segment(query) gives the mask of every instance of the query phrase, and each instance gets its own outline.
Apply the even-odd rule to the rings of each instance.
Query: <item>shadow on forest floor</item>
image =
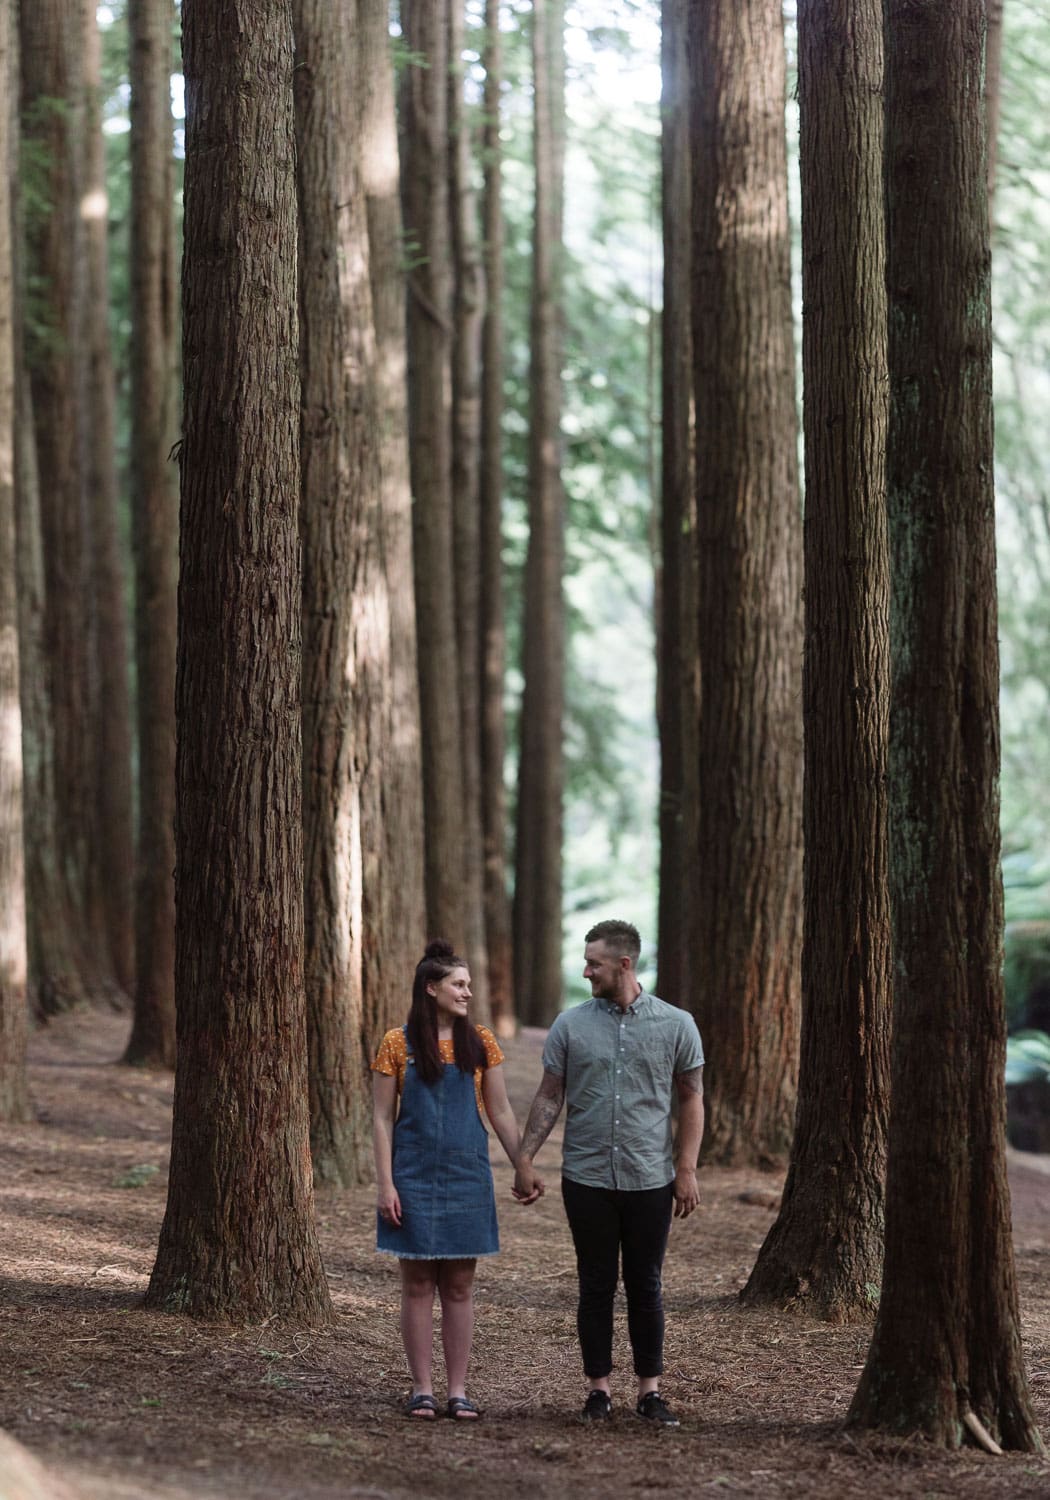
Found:
[[[337,1315],[331,1329],[303,1333],[274,1322],[248,1330],[204,1326],[141,1308],[164,1208],[170,1078],[113,1066],[125,1042],[126,1020],[102,1010],[60,1017],[33,1038],[31,1087],[38,1122],[1,1132],[0,1423],[88,1500],[411,1500],[466,1497],[731,1495],[1005,1497],[1050,1495],[1050,1462],[1032,1457],[933,1452],[916,1440],[863,1442],[844,1435],[840,1425],[863,1364],[870,1331],[741,1310],[735,1299],[772,1219],[780,1179],[759,1172],[704,1170],[700,1211],[674,1228],[664,1276],[668,1316],[666,1393],[684,1420],[678,1432],[651,1431],[634,1417],[623,1314],[618,1310],[614,1422],[594,1432],[574,1420],[583,1392],[575,1335],[575,1268],[557,1186],[557,1148],[546,1148],[548,1195],[532,1210],[512,1203],[508,1164],[494,1157],[504,1253],[478,1267],[478,1322],[471,1390],[487,1413],[481,1425],[407,1423],[398,1410],[406,1385],[397,1327],[397,1264],[374,1254],[372,1189],[318,1194],[318,1220]],[[1011,1183],[1028,1368],[1039,1417],[1050,1436],[1050,1176],[1046,1164],[1011,1156]],[[539,1077],[542,1034],[528,1030],[507,1047],[510,1093],[521,1118]]]

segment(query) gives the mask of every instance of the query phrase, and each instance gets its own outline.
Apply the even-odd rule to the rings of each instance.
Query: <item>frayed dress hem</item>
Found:
[[[383,1247],[376,1246],[376,1254],[387,1255],[400,1259],[425,1261],[432,1260],[452,1260],[490,1258],[500,1254],[499,1250],[478,1251],[453,1255],[445,1254],[430,1255],[417,1253],[408,1253]]]

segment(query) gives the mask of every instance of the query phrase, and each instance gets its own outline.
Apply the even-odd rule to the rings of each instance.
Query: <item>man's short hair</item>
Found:
[[[607,919],[596,924],[585,935],[585,943],[602,942],[612,952],[619,956],[630,956],[633,967],[637,965],[641,949],[640,935],[636,927],[629,922],[619,919]]]

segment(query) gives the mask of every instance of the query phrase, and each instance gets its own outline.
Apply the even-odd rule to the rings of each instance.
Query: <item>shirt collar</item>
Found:
[[[647,993],[642,987],[633,1001],[622,1014],[636,1014],[641,1007],[643,1002],[648,999]],[[621,1014],[621,1008],[614,1002],[605,1001],[603,1004],[610,1015]]]

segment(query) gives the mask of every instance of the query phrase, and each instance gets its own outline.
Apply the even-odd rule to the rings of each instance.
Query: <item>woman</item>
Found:
[[[434,1292],[440,1298],[447,1383],[447,1415],[457,1420],[476,1420],[481,1412],[467,1397],[465,1385],[473,1332],[473,1283],[477,1257],[499,1253],[494,1191],[481,1104],[512,1166],[516,1166],[521,1134],[507,1096],[500,1047],[489,1029],[469,1023],[470,976],[466,965],[445,942],[431,942],[417,967],[407,1025],[385,1033],[374,1067],[374,1142],[377,1182],[377,1249],[399,1257],[401,1274],[401,1331],[413,1387],[404,1412],[415,1419],[433,1420],[438,1413],[431,1378]]]

